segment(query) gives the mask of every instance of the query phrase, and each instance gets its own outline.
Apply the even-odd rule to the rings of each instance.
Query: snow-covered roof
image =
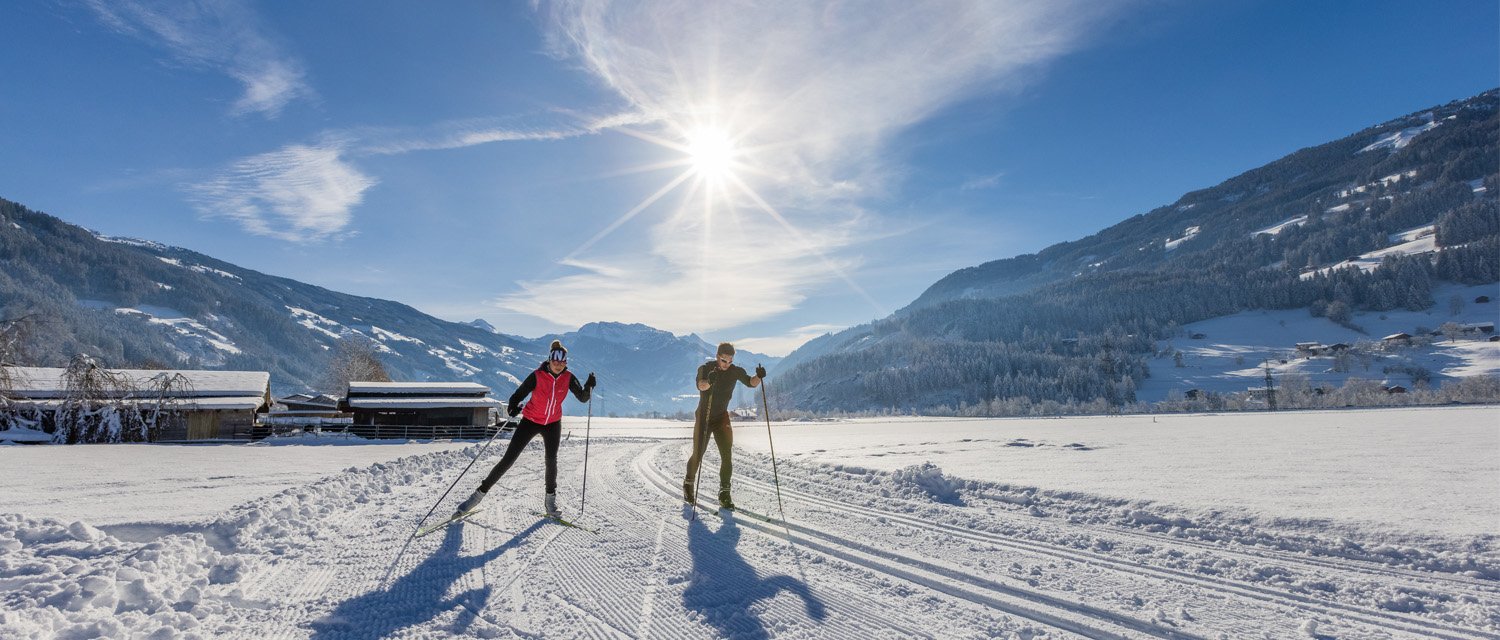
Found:
[[[269,393],[269,373],[261,371],[157,370],[107,369],[111,373],[128,376],[139,389],[149,387],[151,379],[157,376],[179,374],[186,378],[191,386],[191,390],[181,392],[180,397],[206,398],[211,397],[253,397],[259,402]],[[58,398],[65,395],[64,368],[12,367],[13,383],[11,393],[16,396],[30,398]]]
[[[490,390],[486,385],[470,382],[378,382],[350,381],[348,388],[349,394],[412,395],[444,395],[448,394],[463,395],[488,394]]]
[[[507,405],[502,401],[487,397],[432,397],[415,396],[411,397],[376,398],[362,397],[351,397],[348,401],[349,407],[357,409],[426,409],[449,408],[501,408]]]
[[[196,397],[189,400],[173,401],[169,406],[173,409],[190,411],[201,410],[258,410],[265,404],[263,396],[225,396],[223,397]],[[13,405],[21,407],[33,407],[41,409],[54,409],[62,407],[64,400],[53,398],[37,398],[14,401]],[[122,400],[124,404],[145,407],[153,407],[156,403],[155,399],[138,398]]]

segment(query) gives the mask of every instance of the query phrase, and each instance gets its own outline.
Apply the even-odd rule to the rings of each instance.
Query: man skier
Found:
[[[567,368],[567,351],[559,340],[554,340],[551,345],[548,359],[529,375],[509,399],[508,415],[513,417],[521,413],[522,419],[513,434],[506,452],[477,489],[458,506],[455,516],[475,510],[491,488],[508,470],[531,439],[539,434],[543,437],[545,452],[545,489],[544,512],[553,518],[560,515],[556,505],[557,454],[561,437],[562,406],[569,390],[581,402],[588,402],[596,382],[594,374],[590,373],[582,386]],[[521,402],[529,393],[532,398],[522,407]]]
[[[733,365],[735,348],[728,342],[718,345],[716,357],[697,368],[696,383],[701,396],[695,414],[693,451],[688,461],[683,490],[684,501],[692,505],[696,496],[695,486],[701,462],[706,451],[708,438],[711,434],[721,457],[719,502],[722,508],[732,509],[731,488],[732,464],[731,455],[733,435],[728,408],[738,381],[752,388],[758,387],[767,376],[765,369],[758,364],[753,378],[741,367]]]

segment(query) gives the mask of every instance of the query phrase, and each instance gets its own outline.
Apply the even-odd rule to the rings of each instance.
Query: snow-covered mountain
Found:
[[[588,365],[605,372],[629,372],[607,379],[612,395],[602,396],[596,403],[595,411],[600,415],[638,413],[628,407],[641,406],[646,399],[667,397],[669,402],[665,407],[658,400],[651,410],[667,412],[691,411],[698,401],[698,394],[692,382],[695,368],[713,356],[717,343],[710,343],[695,334],[679,336],[641,324],[597,322],[585,325],[576,331],[555,336],[544,336],[536,343],[542,345],[554,338],[562,339],[579,362],[586,353]],[[735,356],[735,363],[751,371],[757,363],[772,368],[781,359],[740,349]],[[742,386],[737,393],[735,404],[753,403],[752,392]]]
[[[320,385],[332,350],[341,338],[371,339],[394,380],[469,380],[488,385],[503,399],[540,363],[553,336],[527,338],[503,333],[481,319],[466,324],[444,321],[397,302],[350,295],[240,267],[193,251],[144,240],[103,236],[15,203],[0,199],[0,320],[31,315],[31,327],[21,353],[23,363],[58,367],[75,353],[90,353],[112,366],[164,365],[195,368],[268,370],[276,393],[300,392]],[[599,323],[562,336],[572,352],[572,367],[579,372],[596,371],[601,381],[596,403],[620,415],[686,410],[693,368],[713,354],[713,347],[696,336],[679,337],[644,326]],[[760,358],[769,365],[776,360],[746,353],[740,358]]]
[[[788,404],[810,410],[954,410],[1000,399],[1022,397],[1034,402],[1127,404],[1162,369],[1154,356],[1187,325],[1253,310],[1294,310],[1352,328],[1359,312],[1426,311],[1448,303],[1433,294],[1444,285],[1491,285],[1500,280],[1500,89],[1492,91],[1404,116],[1329,143],[1305,149],[1078,240],[1056,244],[1036,253],[998,260],[952,272],[891,317],[814,340],[788,355],[778,374]]]

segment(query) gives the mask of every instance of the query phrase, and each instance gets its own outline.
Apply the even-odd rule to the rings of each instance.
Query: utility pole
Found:
[[[1274,384],[1270,366],[1270,360],[1268,357],[1264,362],[1265,380],[1266,394],[1268,405],[1270,411],[1277,411],[1277,406],[1275,396]]]

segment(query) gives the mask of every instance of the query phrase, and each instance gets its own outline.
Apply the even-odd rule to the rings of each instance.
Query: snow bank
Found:
[[[66,523],[52,519],[32,519],[13,514],[0,514],[0,583],[7,587],[6,597],[0,601],[0,626],[8,637],[92,638],[106,637],[194,638],[211,636],[225,630],[204,628],[199,621],[223,614],[229,606],[224,600],[245,573],[246,561],[214,550],[200,533],[172,536],[144,544],[125,543],[83,522]]]
[[[915,465],[893,472],[892,479],[896,485],[918,490],[938,502],[960,506],[964,504],[959,492],[965,484],[946,477],[940,467],[928,462],[919,465]]]
[[[1477,579],[1500,580],[1500,537],[1490,535],[1459,541],[1412,535],[1399,535],[1342,526],[1324,519],[1301,519],[1265,516],[1228,508],[1197,509],[1156,503],[1150,500],[1130,500],[1079,492],[948,477],[931,462],[886,472],[847,465],[780,460],[781,479],[816,478],[816,483],[806,482],[796,488],[819,490],[834,488],[848,494],[851,502],[860,503],[856,496],[867,496],[864,505],[892,509],[892,500],[908,500],[905,510],[936,519],[954,517],[946,510],[958,506],[994,512],[1013,511],[1048,521],[1165,535],[1178,540],[1222,546],[1254,548],[1329,558],[1356,560],[1407,569],[1455,574]],[[1276,581],[1276,577],[1258,574],[1259,568],[1247,565],[1228,567],[1216,560],[1216,566],[1192,567],[1198,573],[1233,574],[1238,578],[1261,582]],[[1109,539],[1083,534],[1074,526],[1055,541],[1080,549],[1113,547]],[[1387,609],[1401,610],[1400,597],[1391,595]]]

